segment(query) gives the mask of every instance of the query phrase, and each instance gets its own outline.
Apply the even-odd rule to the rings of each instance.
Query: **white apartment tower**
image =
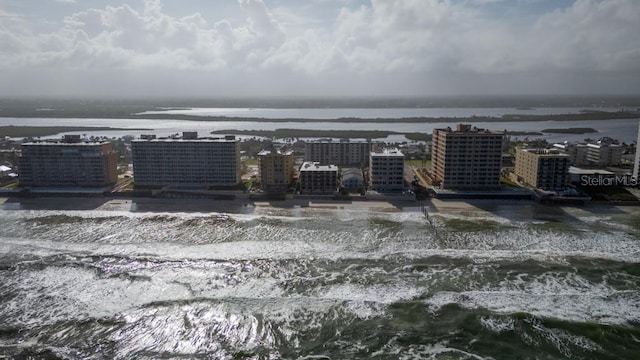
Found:
[[[368,161],[369,154],[378,144],[368,141],[351,141],[345,140],[337,142],[333,141],[326,141],[311,141],[305,143],[305,155],[304,160],[308,162],[318,162],[321,164],[333,164],[341,166],[356,166],[365,165]]]
[[[404,155],[399,149],[385,149],[377,151],[370,152],[369,165],[369,172],[371,188],[376,191],[381,192],[389,192],[400,191],[404,189]]]
[[[137,186],[159,187],[167,186],[203,187],[218,186],[231,186],[240,183],[240,154],[238,140],[233,136],[228,136],[221,138],[198,138],[195,132],[185,132],[182,137],[158,138],[152,135],[143,135],[140,139],[132,141],[132,150],[134,174],[134,181]]]

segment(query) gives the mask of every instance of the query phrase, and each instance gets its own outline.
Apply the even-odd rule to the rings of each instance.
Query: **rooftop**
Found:
[[[400,150],[396,148],[391,148],[393,149],[383,149],[370,152],[372,156],[387,156],[391,157],[404,156],[404,155]]]
[[[433,131],[442,131],[453,134],[485,134],[502,135],[503,132],[484,129],[478,128],[469,124],[457,124],[455,131],[451,127],[436,129]]]
[[[89,141],[73,142],[69,142],[53,140],[41,140],[43,141],[38,141],[23,143],[22,146],[48,146],[52,145],[63,146],[73,147],[82,146],[94,146],[98,145],[109,144],[111,141]]]
[[[281,149],[277,149],[269,150],[266,149],[261,151],[256,155],[261,156],[266,156],[272,154],[287,155],[291,155],[295,152],[291,149],[284,149],[286,150]]]
[[[338,167],[335,165],[320,165],[320,163],[316,162],[304,162],[301,166],[300,171],[337,171]]]
[[[133,140],[133,142],[183,142],[187,143],[202,142],[236,142],[236,136],[212,137],[197,137],[197,133],[187,133],[185,132],[183,136],[176,135],[168,137],[164,137],[158,138],[154,135],[141,135],[140,139]]]
[[[518,150],[522,151],[535,154],[540,156],[559,157],[568,157],[570,156],[562,152],[558,149],[533,149],[521,148]]]
[[[569,172],[570,174],[581,175],[615,175],[615,173],[606,170],[600,169],[584,169],[572,166],[569,167]]]

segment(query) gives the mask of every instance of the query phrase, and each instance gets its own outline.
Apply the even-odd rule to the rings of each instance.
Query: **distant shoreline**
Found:
[[[27,137],[32,137],[53,136],[62,133],[87,131],[85,132],[98,131],[116,131],[120,130],[124,131],[127,130],[142,131],[147,130],[151,131],[151,129],[136,128],[132,129],[128,128],[102,127],[72,126],[33,126],[11,125],[6,126],[0,126],[0,136],[7,136],[12,138]]]
[[[640,111],[585,111],[578,113],[572,113],[541,115],[526,115],[506,114],[502,116],[427,117],[381,118],[363,118],[351,117],[329,118],[274,118],[252,117],[207,116],[176,114],[152,114],[85,112],[77,112],[69,113],[62,110],[52,110],[47,112],[29,111],[20,111],[16,112],[8,111],[0,112],[0,118],[36,118],[53,119],[57,118],[72,119],[98,119],[157,120],[181,120],[211,122],[297,122],[301,123],[310,122],[371,123],[444,123],[508,122],[555,121],[586,121],[620,119],[640,119]]]

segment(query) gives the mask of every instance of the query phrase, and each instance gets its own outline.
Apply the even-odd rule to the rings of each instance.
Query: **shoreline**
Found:
[[[326,199],[295,199],[268,201],[255,201],[248,199],[220,200],[196,199],[138,198],[66,197],[62,202],[60,198],[50,197],[28,198],[0,197],[0,206],[6,211],[34,210],[39,211],[107,211],[139,213],[207,213],[250,214],[263,211],[290,211],[295,210],[318,211],[360,211],[370,213],[390,213],[411,212],[424,213],[427,220],[430,215],[463,215],[473,217],[489,214],[509,218],[533,218],[540,215],[552,217],[565,213],[581,212],[593,215],[640,214],[640,207],[632,205],[607,203],[591,203],[582,206],[548,205],[529,200],[505,200],[497,201],[490,199],[456,199],[452,200],[431,198],[423,201],[402,199],[394,200],[373,200],[357,201]],[[518,209],[523,209],[524,214],[514,213]]]

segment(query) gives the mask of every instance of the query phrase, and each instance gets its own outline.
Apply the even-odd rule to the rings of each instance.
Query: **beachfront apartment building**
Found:
[[[624,149],[621,145],[613,143],[610,139],[605,139],[590,143],[558,143],[553,145],[553,148],[557,149],[570,156],[571,163],[575,166],[612,166],[621,165]]]
[[[309,141],[305,143],[305,150],[304,161],[309,162],[318,162],[321,164],[332,164],[340,166],[362,166],[367,164],[370,152],[376,148],[379,144],[371,141],[352,141],[346,140],[336,141],[318,140],[316,141]]]
[[[371,189],[380,192],[390,192],[405,190],[404,179],[404,155],[399,149],[382,149],[370,152],[369,161],[369,174]]]
[[[233,186],[240,182],[240,173],[241,169],[239,143],[235,136],[227,136],[219,138],[198,138],[197,132],[184,132],[182,137],[157,138],[153,135],[144,135],[137,139],[132,141],[132,149],[134,180],[136,186],[159,187],[170,186],[191,187]]]
[[[340,169],[340,173],[341,185],[345,188],[349,190],[357,190],[359,191],[363,189],[365,185],[365,183],[362,169],[355,167],[344,167]]]
[[[318,162],[303,162],[299,170],[299,176],[300,194],[323,194],[328,195],[333,194],[337,191],[338,185],[338,167],[335,165],[322,165]]]
[[[275,193],[285,193],[290,185],[294,180],[294,165],[295,161],[293,151],[294,150],[280,149],[263,150],[257,154],[259,163],[258,167],[260,183],[260,187],[264,192]]]
[[[605,141],[599,141],[596,143],[590,143],[586,145],[587,149],[587,161],[589,165],[598,166],[616,166],[621,164],[622,160],[622,156],[624,152],[624,148],[620,144],[615,144]]]
[[[448,128],[433,130],[432,145],[432,180],[443,189],[465,189],[484,190],[500,188],[502,150],[504,133],[477,128],[467,124],[458,124],[455,130]]]
[[[589,164],[588,157],[588,148],[586,143],[575,143],[565,142],[563,143],[559,143],[553,144],[553,148],[557,149],[566,154],[570,157],[571,164],[575,166],[583,166]]]
[[[561,191],[567,188],[569,181],[569,169],[571,165],[571,159],[569,155],[564,153],[557,149],[519,149],[516,149],[515,171],[514,171],[517,181],[538,189],[553,191]]]
[[[105,141],[82,141],[79,135],[65,135],[61,141],[48,140],[24,143],[21,146],[21,154],[19,158],[19,186],[46,187],[102,187],[112,185],[117,182],[117,157],[112,148],[112,143]]]

